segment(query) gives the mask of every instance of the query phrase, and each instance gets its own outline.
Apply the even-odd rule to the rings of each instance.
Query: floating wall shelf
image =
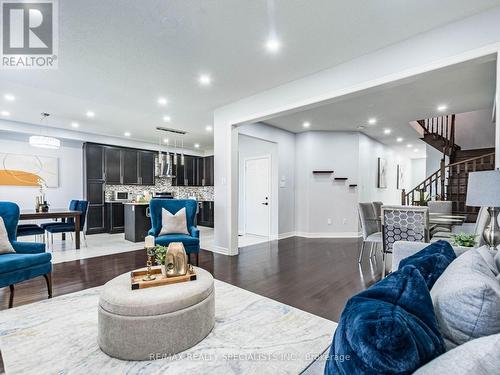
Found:
[[[350,184],[349,187],[352,188],[357,187],[357,184]]]
[[[335,177],[334,180],[344,181],[349,179],[345,177],[344,177]]]
[[[315,170],[311,173],[316,174],[332,174],[335,172],[332,170]]]

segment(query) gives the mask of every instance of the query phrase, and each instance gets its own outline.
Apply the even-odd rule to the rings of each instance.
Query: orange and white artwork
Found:
[[[21,186],[40,186],[52,188],[59,186],[59,177],[58,158],[45,156],[33,155],[27,155],[7,153],[0,153],[0,185]]]

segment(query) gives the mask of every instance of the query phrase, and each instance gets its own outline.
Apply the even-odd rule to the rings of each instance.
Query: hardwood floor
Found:
[[[379,279],[381,267],[381,259],[371,262],[365,258],[361,268],[358,264],[357,259],[359,252],[360,241],[356,239],[312,239],[296,237],[250,246],[240,249],[240,255],[236,257],[229,257],[205,251],[200,252],[200,266],[210,271],[215,278],[326,318],[337,321],[347,299]],[[53,268],[53,297],[101,285],[120,274],[144,266],[145,256],[143,250],[129,252],[55,264]],[[15,285],[14,307],[42,300],[48,297],[44,278],[40,277]],[[9,288],[3,288],[0,292],[0,309],[8,308]]]

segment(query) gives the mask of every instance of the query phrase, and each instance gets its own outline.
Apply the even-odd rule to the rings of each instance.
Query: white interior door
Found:
[[[264,236],[269,236],[270,230],[270,206],[271,202],[270,189],[270,171],[271,173],[270,157],[266,156],[267,157],[253,158],[245,160],[245,233]]]

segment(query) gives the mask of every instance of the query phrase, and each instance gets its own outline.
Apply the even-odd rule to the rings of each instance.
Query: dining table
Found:
[[[75,225],[75,248],[80,250],[80,218],[82,213],[79,211],[64,209],[51,209],[47,212],[38,212],[34,210],[21,210],[19,220],[35,220],[54,219],[58,219],[65,220],[69,218],[73,218]],[[66,234],[62,233],[62,239],[65,240],[65,235]]]

